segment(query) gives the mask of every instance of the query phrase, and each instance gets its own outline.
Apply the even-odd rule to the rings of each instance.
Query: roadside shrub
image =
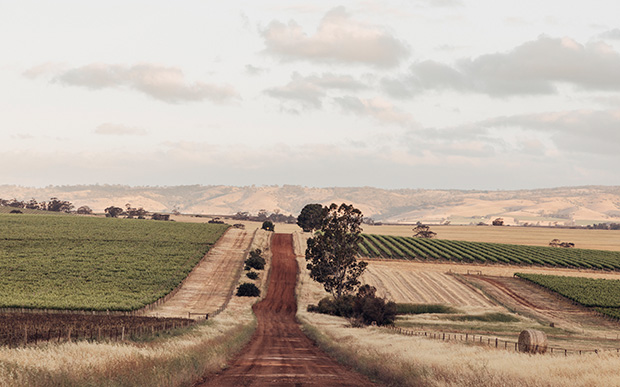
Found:
[[[371,325],[374,321],[378,325],[392,325],[396,316],[396,304],[391,301],[386,302],[385,298],[380,298],[376,296],[376,288],[369,285],[363,285],[359,290],[354,300],[353,307],[354,316],[361,318],[366,325]]]
[[[329,297],[324,298],[319,301],[318,305],[309,305],[307,310],[310,312],[314,312],[324,314],[326,314],[343,317],[353,317],[353,297],[345,295],[338,299],[336,299]]]
[[[368,285],[363,285],[359,290],[356,296],[343,296],[339,299],[335,299],[327,297],[320,300],[318,305],[308,305],[308,311],[350,318],[356,324],[362,323],[366,325],[371,325],[374,321],[378,325],[388,325],[393,324],[396,316],[396,305],[395,303],[376,296],[376,288]]]
[[[260,290],[255,284],[251,283],[244,283],[240,285],[239,286],[236,294],[237,296],[246,297],[256,297],[260,296]]]
[[[265,259],[261,256],[262,252],[260,249],[256,249],[249,252],[250,257],[245,261],[245,270],[255,269],[256,270],[263,270],[266,263]]]
[[[247,273],[246,272],[246,276],[250,279],[255,280],[258,278],[258,273],[254,272],[255,271],[251,271]]]

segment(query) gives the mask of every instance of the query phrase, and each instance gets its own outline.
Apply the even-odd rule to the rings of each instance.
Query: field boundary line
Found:
[[[463,342],[476,344],[487,347],[514,351],[518,351],[518,342],[509,340],[501,339],[496,336],[487,336],[480,334],[445,331],[409,330],[409,329],[392,326],[387,326],[382,328],[401,335],[410,336],[421,337],[455,343]],[[606,353],[616,353],[620,355],[620,346],[615,349],[570,349],[554,346],[547,346],[548,351],[542,355],[581,355],[587,353],[593,353],[597,354]],[[469,340],[470,336],[472,340]]]

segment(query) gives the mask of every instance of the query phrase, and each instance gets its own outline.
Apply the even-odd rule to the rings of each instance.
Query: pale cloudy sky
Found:
[[[391,188],[513,189],[596,184],[620,186],[620,3],[612,0],[564,1],[548,0],[495,1],[491,0],[331,1],[18,1],[0,0],[0,165],[0,183],[33,186],[100,183],[140,185],[215,184],[240,185],[372,186]]]

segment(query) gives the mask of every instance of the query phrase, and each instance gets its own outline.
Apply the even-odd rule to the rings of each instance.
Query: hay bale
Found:
[[[539,353],[543,354],[547,351],[548,343],[547,338],[545,333],[541,331],[528,329],[521,332],[519,336],[518,343],[518,348],[519,352],[534,353]]]

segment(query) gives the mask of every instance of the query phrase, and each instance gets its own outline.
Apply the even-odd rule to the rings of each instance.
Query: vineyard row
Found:
[[[435,260],[445,260],[468,263],[496,264],[529,265],[607,270],[620,270],[620,252],[611,251],[532,246],[503,244],[497,243],[473,242],[381,235],[363,234],[363,240],[359,245],[361,255],[371,258],[379,258]]]

